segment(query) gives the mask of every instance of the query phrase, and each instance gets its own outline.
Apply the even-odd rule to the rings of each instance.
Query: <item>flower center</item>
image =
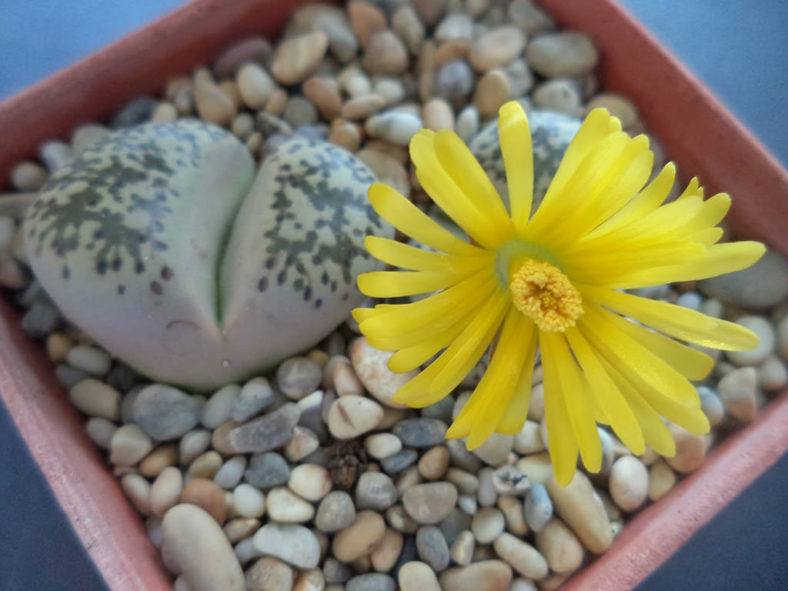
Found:
[[[562,332],[575,325],[576,320],[583,312],[582,299],[580,293],[572,284],[566,275],[555,266],[547,262],[528,258],[522,258],[512,262],[509,274],[509,289],[513,303],[518,310],[532,318],[540,330],[551,332]]]

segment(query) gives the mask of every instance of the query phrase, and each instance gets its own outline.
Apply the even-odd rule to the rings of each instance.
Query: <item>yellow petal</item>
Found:
[[[373,183],[367,193],[371,204],[377,213],[400,231],[421,243],[440,251],[452,254],[467,255],[471,256],[484,254],[484,250],[477,247],[456,237],[425,214],[406,198],[390,187],[381,183]]]
[[[471,320],[462,332],[440,356],[418,375],[400,388],[393,398],[394,401],[416,407],[428,406],[446,396],[464,379],[479,360],[498,330],[510,304],[506,293],[498,291],[479,311]]]
[[[690,380],[702,380],[707,376],[713,367],[714,361],[709,355],[680,343],[668,337],[630,321],[616,315],[611,315],[609,318],[618,328],[643,345],[649,350],[664,360],[685,377]]]
[[[601,445],[590,400],[590,390],[587,382],[572,356],[568,345],[562,333],[545,333],[540,334],[540,343],[544,350],[550,348],[548,356],[556,366],[557,377],[561,384],[561,393],[564,399],[564,403],[581,456],[584,464],[590,472],[598,472],[601,466],[602,454]],[[545,389],[545,398],[555,395],[555,392],[549,392]]]
[[[605,415],[609,424],[619,438],[633,453],[642,454],[645,450],[644,438],[636,416],[617,386],[603,366],[603,358],[593,348],[577,327],[566,330],[566,335],[574,354],[578,360],[590,385],[591,393],[601,410]]]
[[[498,433],[515,435],[520,432],[527,418],[532,388],[532,383],[538,339],[536,333],[534,333],[517,383],[512,397],[501,421],[496,429]]]
[[[675,453],[675,442],[663,419],[644,399],[632,385],[615,369],[605,362],[605,367],[617,386],[626,398],[628,404],[633,411],[642,430],[645,443],[655,451],[665,457],[673,457]],[[632,451],[637,454],[643,454],[644,450]]]
[[[495,224],[494,219],[486,212],[481,210],[474,201],[457,184],[441,163],[436,152],[435,133],[430,130],[422,129],[410,141],[410,155],[416,167],[416,174],[423,188],[437,205],[461,228],[475,241],[483,247],[491,250],[495,249],[508,240],[512,230],[507,217],[507,225]]]
[[[489,223],[502,229],[509,225],[510,219],[497,191],[484,170],[470,150],[455,132],[447,130],[442,130],[435,133],[434,138],[435,153],[443,168],[455,182],[457,186],[481,213],[489,218]]]
[[[403,349],[427,340],[431,335],[444,331],[462,320],[493,295],[498,288],[496,279],[491,271],[478,273],[450,287],[444,291],[415,302],[382,306],[378,306],[372,311],[363,313],[360,322],[360,329],[372,346],[381,350]]]
[[[391,298],[416,295],[442,290],[460,281],[463,277],[458,277],[456,273],[449,271],[376,271],[358,275],[357,281],[359,290],[369,297],[382,298]]]
[[[703,279],[737,271],[749,267],[759,259],[765,251],[765,246],[758,242],[743,241],[730,243],[716,244],[710,247],[706,256],[699,260],[686,264],[679,264],[637,271],[631,273],[617,281],[616,287],[626,289],[657,285],[665,283],[687,281]]]
[[[513,395],[521,374],[535,334],[533,323],[516,309],[511,307],[504,322],[502,330],[489,366],[468,402],[455,420],[459,430],[464,422],[470,426],[469,436],[466,442],[468,449],[474,449],[486,441],[499,425]]]
[[[376,236],[366,236],[365,241],[365,247],[375,258],[389,265],[409,270],[424,271],[453,271],[460,275],[468,274],[479,269],[485,263],[493,259],[492,253],[486,253],[478,256],[450,255],[438,253],[411,246],[398,241]]]
[[[578,447],[564,400],[561,381],[558,376],[560,368],[555,359],[549,346],[544,347],[544,338],[547,333],[540,332],[540,347],[543,367],[545,396],[544,400],[548,439],[548,446],[555,477],[559,485],[565,486],[571,481],[576,469]]]
[[[511,217],[518,231],[525,227],[530,217],[533,197],[533,168],[532,137],[527,118],[520,104],[516,101],[509,101],[499,109],[498,132],[501,150],[505,168],[510,203]]]
[[[757,337],[749,330],[736,324],[708,316],[696,311],[683,307],[608,289],[595,287],[584,287],[582,293],[600,304],[618,313],[632,318],[663,333],[682,340],[707,347],[725,350],[749,350],[758,345]]]
[[[702,434],[708,431],[709,426],[708,421],[700,408],[699,398],[693,386],[667,364],[611,325],[607,320],[604,312],[590,305],[584,316],[580,329],[596,350],[635,388],[654,410],[673,422],[696,434]]]

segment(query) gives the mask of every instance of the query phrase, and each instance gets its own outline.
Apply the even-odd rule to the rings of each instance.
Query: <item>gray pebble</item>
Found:
[[[356,514],[356,510],[351,497],[346,491],[332,491],[325,496],[321,501],[315,517],[315,526],[321,531],[325,533],[332,533],[350,526],[354,521]]]
[[[418,560],[417,549],[416,550],[415,536],[411,535],[404,535],[403,540],[403,545],[396,563],[392,572],[393,577],[398,577],[400,568],[405,564],[414,560]]]
[[[43,338],[56,330],[60,323],[61,317],[59,312],[56,307],[44,301],[35,301],[23,315],[21,319],[21,327],[27,334],[34,338]]]
[[[326,584],[331,584],[335,583],[342,584],[349,580],[353,573],[351,566],[341,562],[331,557],[325,559],[323,567],[323,572]]]
[[[228,449],[232,449],[237,453],[259,453],[273,450],[286,444],[292,438],[294,428],[298,421],[300,415],[300,411],[297,405],[289,402],[276,410],[235,428],[230,431],[227,436]]]
[[[381,466],[386,473],[393,475],[398,473],[414,463],[418,457],[418,453],[413,449],[405,448],[395,454],[381,460]]]
[[[236,384],[227,384],[213,393],[203,407],[201,414],[201,421],[204,426],[212,429],[216,428],[229,419],[233,402],[240,392],[241,387]]]
[[[472,452],[468,451],[464,441],[454,439],[446,440],[446,446],[450,453],[452,465],[465,471],[474,474],[478,473],[482,466],[482,461],[476,456]]]
[[[234,488],[242,480],[247,463],[246,457],[242,455],[238,455],[227,460],[219,469],[213,477],[213,482],[224,489],[229,490]]]
[[[39,158],[45,165],[48,171],[52,173],[72,162],[76,156],[70,145],[60,141],[48,141],[43,144],[39,150]]]
[[[269,452],[252,456],[248,466],[245,471],[244,478],[246,482],[261,489],[269,489],[275,486],[283,485],[288,482],[290,475],[290,468],[287,462],[280,454],[273,452]]]
[[[314,104],[303,97],[295,96],[288,100],[283,116],[286,121],[295,128],[306,125],[312,124],[318,121],[318,111]]]
[[[310,359],[303,357],[293,357],[282,363],[277,370],[276,375],[277,384],[283,393],[289,398],[294,400],[298,400],[315,391],[320,385],[322,378],[322,370],[320,365]]]
[[[545,527],[552,517],[553,513],[553,505],[547,490],[543,484],[534,484],[526,496],[524,504],[524,513],[526,521],[531,529],[537,532],[541,531]]]
[[[355,504],[357,509],[371,509],[377,511],[383,511],[394,504],[398,497],[397,489],[390,477],[386,474],[379,472],[364,472],[359,478],[356,486],[355,497]]]
[[[455,399],[451,396],[446,396],[446,397],[431,405],[421,409],[421,416],[425,418],[438,420],[448,424],[452,421],[452,412]]]
[[[761,259],[749,268],[701,281],[699,285],[701,290],[707,295],[718,299],[724,302],[747,308],[759,310],[771,307],[788,297],[788,264],[784,256],[778,252],[768,250]]]
[[[110,126],[114,129],[134,126],[149,121],[159,102],[155,98],[148,96],[142,96],[132,100],[118,112],[112,120]]]
[[[466,60],[456,59],[443,64],[438,70],[435,79],[435,91],[437,95],[446,99],[452,101],[464,98],[468,96],[473,88],[474,75],[471,67]]]
[[[450,560],[449,549],[446,539],[440,529],[435,526],[421,526],[416,535],[416,545],[418,556],[436,572],[441,572],[447,568]]]
[[[90,417],[86,423],[85,427],[88,435],[95,444],[104,449],[109,449],[110,443],[113,435],[118,428],[116,424],[113,422],[101,417]]]
[[[55,376],[58,381],[65,389],[69,389],[90,376],[87,373],[81,370],[77,369],[65,364],[60,364],[55,367]]]
[[[470,529],[472,519],[469,515],[458,509],[453,509],[438,525],[438,526],[450,547],[462,532]]]
[[[369,136],[386,141],[399,146],[407,146],[412,138],[422,127],[422,122],[420,117],[413,113],[403,110],[388,110],[370,117],[365,124],[365,130]]]
[[[178,438],[196,426],[199,421],[201,410],[201,405],[198,399],[172,387],[161,384],[153,384],[142,389],[133,404],[133,413],[134,421],[149,435],[156,440],[163,441]]]
[[[403,445],[418,448],[430,447],[444,442],[447,426],[442,420],[421,417],[420,418],[404,419],[395,424],[392,430],[393,433],[402,440]]]
[[[263,377],[257,377],[249,381],[243,386],[238,394],[232,401],[230,407],[230,417],[237,422],[242,422],[256,415],[273,404],[274,400],[274,393],[269,384],[267,379]]]
[[[346,591],[395,591],[396,587],[396,583],[392,577],[386,574],[380,573],[366,573],[368,574],[358,575],[352,578],[347,582],[345,587]]]
[[[532,93],[534,106],[540,109],[550,110],[572,116],[578,116],[581,111],[582,99],[579,87],[573,80],[562,78],[556,78],[547,81],[537,86]]]
[[[701,409],[708,419],[711,426],[715,427],[725,418],[725,408],[723,402],[717,394],[712,388],[705,386],[697,386],[697,390],[700,398],[701,405]]]
[[[130,367],[124,363],[117,361],[111,369],[104,379],[106,383],[120,392],[129,392],[140,380],[140,376]]]
[[[593,43],[589,37],[581,33],[550,33],[536,37],[526,48],[526,56],[531,67],[540,74],[548,78],[565,76],[569,77],[585,75],[594,69],[598,60],[598,53]]]

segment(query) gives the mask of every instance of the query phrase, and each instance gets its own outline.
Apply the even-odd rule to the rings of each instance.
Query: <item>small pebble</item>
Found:
[[[131,472],[126,474],[121,478],[120,483],[121,489],[137,511],[144,516],[150,515],[150,505],[149,503],[151,486],[147,479],[139,474]]]
[[[665,461],[660,459],[649,467],[649,477],[648,498],[652,501],[657,501],[670,491],[676,483],[677,478],[675,473],[671,469]]]
[[[233,76],[240,67],[249,62],[254,62],[261,65],[266,65],[272,54],[272,49],[269,41],[260,36],[251,36],[238,40],[230,45],[220,53],[213,65],[213,70],[217,77],[223,78]]]
[[[566,487],[560,487],[553,476],[547,481],[547,488],[556,512],[581,540],[586,548],[597,554],[605,552],[612,545],[613,538],[611,526],[604,507],[590,482],[586,476],[580,472],[576,472],[573,478]]]
[[[505,519],[505,524],[506,530],[515,535],[522,536],[526,535],[529,530],[527,522],[525,520],[523,501],[517,497],[511,496],[500,496],[496,504],[503,514]]]
[[[312,501],[318,501],[331,491],[332,481],[329,472],[325,467],[315,464],[301,464],[296,466],[291,470],[288,482],[288,487],[294,492],[303,498]]]
[[[260,528],[253,537],[253,544],[256,550],[265,555],[273,556],[299,569],[309,569],[314,568],[318,565],[321,552],[319,542],[313,532],[301,525],[269,523]]]
[[[376,433],[366,437],[364,441],[364,446],[368,454],[372,457],[377,459],[381,459],[392,456],[402,449],[402,442],[397,436],[391,433]]]
[[[438,70],[435,76],[435,90],[437,95],[451,101],[462,99],[468,96],[473,88],[474,82],[474,78],[472,70],[467,61],[460,59],[456,59],[443,64]]]
[[[129,127],[149,121],[151,115],[157,104],[157,100],[149,96],[141,96],[131,100],[114,116],[110,125],[113,129]]]
[[[524,503],[524,513],[526,522],[531,529],[537,532],[541,531],[551,519],[553,515],[553,505],[546,487],[540,483],[536,483],[531,487],[526,496]]]
[[[483,560],[468,565],[449,569],[440,574],[439,579],[441,585],[444,590],[461,591],[503,591],[508,589],[512,578],[512,569],[507,563],[500,560]]]
[[[135,465],[153,449],[153,443],[148,435],[137,424],[128,424],[120,427],[115,432],[110,443],[110,462],[117,466],[129,467]]]
[[[315,70],[325,54],[328,47],[328,39],[325,33],[321,31],[312,31],[307,33],[282,40],[277,47],[274,54],[271,70],[276,80],[281,83],[287,85],[297,84],[305,79]]]
[[[241,388],[238,384],[229,384],[224,386],[211,395],[202,409],[201,416],[201,421],[204,426],[213,430],[229,419],[234,400],[240,394]]]
[[[263,490],[288,483],[290,476],[290,468],[287,462],[279,453],[271,452],[253,455],[244,474],[245,481]]]
[[[510,62],[521,54],[525,46],[525,36],[520,29],[512,25],[505,25],[494,29],[482,35],[472,43],[468,55],[469,61],[475,70],[483,72]]]
[[[260,109],[264,107],[276,89],[276,84],[264,68],[254,62],[247,62],[241,66],[236,75],[236,82],[240,96],[246,106],[253,110]]]
[[[235,487],[233,491],[233,509],[238,516],[250,518],[257,518],[262,516],[265,511],[265,497],[260,490],[246,483],[242,483]]]
[[[725,408],[723,402],[714,390],[705,386],[697,386],[697,390],[701,401],[701,408],[709,421],[711,426],[715,427],[721,423],[725,416]]]
[[[237,108],[233,98],[218,85],[211,80],[204,77],[200,76],[195,78],[194,93],[194,99],[197,111],[202,120],[221,126],[226,126],[230,124],[237,112]]]
[[[717,386],[717,390],[728,414],[743,422],[749,422],[753,420],[757,412],[757,386],[758,376],[754,367],[741,367],[733,370],[721,379]]]
[[[399,76],[407,70],[409,63],[408,51],[400,38],[392,30],[384,29],[373,33],[366,47],[361,63],[363,68],[372,75]]]
[[[420,418],[405,419],[397,423],[393,429],[393,433],[402,441],[405,446],[420,448],[431,447],[444,441],[448,426],[438,419]]]
[[[396,591],[396,583],[389,575],[382,573],[368,573],[366,574],[358,575],[350,579],[345,586],[346,591]]]
[[[162,524],[162,530],[164,537],[164,546],[168,549],[191,590],[207,591],[220,588],[224,591],[244,591],[245,587],[243,574],[239,563],[223,531],[208,513],[196,506],[182,503],[170,509],[164,517]]]
[[[642,505],[646,499],[649,485],[648,472],[642,462],[633,456],[623,456],[615,461],[610,472],[609,481],[609,488],[611,496],[616,504],[625,511],[633,511]]]
[[[788,369],[783,361],[775,355],[769,355],[757,370],[758,376],[758,384],[763,390],[770,391],[778,391],[785,387],[788,382]]]
[[[774,250],[769,250],[753,265],[743,270],[700,281],[700,289],[707,295],[728,303],[748,309],[761,310],[774,306],[788,297],[788,264],[784,255]]]
[[[495,553],[519,573],[528,578],[535,579],[540,579],[544,577],[548,574],[548,565],[544,557],[534,547],[522,540],[506,532],[502,532],[496,539],[493,544]]]
[[[199,421],[202,409],[198,399],[172,387],[161,384],[153,384],[142,389],[136,398],[133,405],[133,413],[134,419],[146,433],[156,440],[163,441],[174,439],[183,435],[194,427]]]
[[[774,329],[771,324],[766,318],[759,316],[744,316],[736,319],[735,323],[748,329],[757,335],[759,340],[758,344],[754,349],[747,351],[730,351],[726,352],[726,356],[735,364],[741,366],[755,366],[763,363],[766,359],[775,349],[775,334]]]
[[[464,566],[470,563],[475,549],[475,538],[472,532],[467,530],[461,532],[457,537],[451,547],[450,554],[453,561],[459,565]]]
[[[503,514],[499,509],[492,507],[482,507],[473,517],[471,529],[477,543],[482,544],[487,544],[491,543],[504,531],[505,523]]]
[[[117,390],[93,378],[86,378],[75,384],[69,391],[69,397],[72,403],[82,412],[92,417],[97,417],[113,421],[118,421],[120,414],[120,405],[121,395]]]
[[[332,544],[332,553],[339,560],[343,562],[350,562],[368,554],[383,537],[386,531],[385,523],[382,517],[376,512],[365,510],[358,513],[352,525],[338,532],[334,537]]]
[[[221,446],[220,452],[228,454],[245,453],[260,453],[272,450],[284,445],[293,437],[293,430],[298,421],[301,411],[295,403],[288,403],[275,410],[242,425],[230,428],[225,436],[220,436],[220,431],[214,431],[213,440],[214,447]]]
[[[400,569],[398,575],[398,582],[401,591],[441,591],[441,587],[433,569],[428,565],[419,561],[411,561],[404,564]]]
[[[420,475],[429,480],[437,480],[443,478],[449,468],[450,462],[450,455],[447,448],[441,445],[432,448],[422,455],[418,463],[418,470]]]
[[[276,375],[277,384],[284,394],[289,398],[293,400],[298,400],[311,393],[319,387],[322,377],[322,369],[316,362],[304,357],[292,357],[284,362],[277,368]]]
[[[385,572],[389,571],[394,567],[401,555],[404,543],[404,538],[403,534],[393,529],[387,528],[383,538],[378,542],[370,553],[369,558],[373,568],[379,572]]]
[[[473,21],[469,15],[458,12],[447,16],[439,23],[434,32],[434,37],[436,41],[443,42],[456,39],[470,41],[473,35]]]
[[[353,522],[356,516],[356,509],[350,496],[346,491],[332,491],[325,496],[321,501],[315,517],[315,524],[318,530],[327,533],[332,533],[349,527]]]
[[[205,478],[194,478],[185,485],[179,502],[196,505],[206,511],[219,525],[223,524],[227,516],[227,506],[224,491],[217,485],[211,481]]]
[[[383,417],[383,410],[379,404],[367,398],[360,396],[344,396],[334,401],[330,408],[327,423],[331,434],[338,439],[350,439],[374,429]]]
[[[547,81],[537,86],[534,90],[532,95],[534,106],[538,108],[557,112],[572,116],[578,116],[582,109],[582,99],[579,88],[575,82],[569,79],[563,78],[556,78]]]
[[[193,478],[198,478],[213,479],[222,465],[222,456],[216,451],[210,450],[202,454],[193,460],[189,466],[187,472],[188,477]]]
[[[403,505],[410,516],[421,524],[433,524],[437,523],[447,516],[454,507],[456,503],[458,493],[456,488],[453,484],[446,482],[435,482],[413,486],[405,492],[402,498]]]
[[[48,174],[46,169],[39,164],[31,161],[21,161],[13,167],[10,176],[10,180],[12,185],[16,190],[24,192],[31,192],[38,191],[48,179]]]
[[[449,549],[446,540],[441,531],[436,526],[421,526],[416,535],[416,547],[419,558],[427,564],[437,573],[441,572],[448,567],[450,559]]]
[[[269,556],[259,558],[254,564],[245,571],[245,585],[246,591],[291,591],[293,587],[294,575],[293,569],[289,566],[276,558]]]
[[[282,523],[305,523],[313,518],[315,511],[313,505],[300,497],[288,489],[283,487],[275,487],[269,491],[266,500],[266,506],[268,514],[271,520]]]
[[[366,120],[365,129],[368,135],[374,138],[378,138],[399,146],[407,146],[413,136],[422,126],[421,118],[415,114],[400,110],[390,110],[375,115]]]
[[[389,476],[380,472],[364,472],[359,478],[356,486],[355,497],[355,505],[357,509],[371,509],[377,511],[383,511],[394,504],[397,500],[398,494],[394,484]]]
[[[376,7],[370,4],[364,3],[352,3],[347,6],[347,12],[351,26],[357,38],[362,49],[366,47],[375,32],[386,29],[386,15]]]
[[[245,383],[236,396],[232,397],[229,415],[235,422],[242,422],[251,418],[259,413],[273,404],[274,400],[274,394],[269,384],[268,380],[263,377],[257,377]]]
[[[116,424],[104,418],[98,417],[90,417],[86,423],[86,431],[91,440],[97,445],[104,449],[109,449],[110,443],[113,435],[118,428]]]
[[[179,456],[181,465],[187,465],[206,450],[210,444],[212,434],[208,431],[199,429],[187,433],[182,437],[179,443]]]
[[[149,498],[150,508],[153,515],[162,516],[171,508],[177,504],[181,496],[183,488],[183,479],[181,471],[177,468],[172,466],[164,468],[156,478],[151,486]]]
[[[708,438],[701,436],[692,434],[674,424],[669,424],[668,427],[675,441],[676,449],[676,453],[674,457],[665,459],[669,466],[678,472],[686,474],[699,468],[703,464],[708,447]]]
[[[337,84],[335,80],[331,78],[322,76],[313,76],[305,80],[302,86],[302,91],[306,97],[315,105],[324,119],[330,121],[338,117],[342,108],[342,98]]]
[[[579,76],[591,72],[598,62],[598,53],[593,43],[589,37],[581,33],[549,33],[537,37],[526,46],[526,56],[529,63],[534,70],[547,78]]]

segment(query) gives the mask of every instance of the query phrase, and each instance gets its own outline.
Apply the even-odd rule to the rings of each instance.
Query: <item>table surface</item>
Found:
[[[677,55],[784,164],[788,162],[788,54],[785,49],[785,32],[788,27],[788,4],[782,0],[727,0],[621,0],[661,41]],[[784,491],[788,490],[788,456],[784,457],[699,532],[674,556],[638,587],[639,591],[686,589],[705,591],[788,589],[788,508]],[[105,588],[27,451],[4,407],[0,404],[0,536],[0,590],[89,590]],[[13,94],[182,4],[183,0],[88,0],[20,2],[16,0],[0,0],[0,100]]]

